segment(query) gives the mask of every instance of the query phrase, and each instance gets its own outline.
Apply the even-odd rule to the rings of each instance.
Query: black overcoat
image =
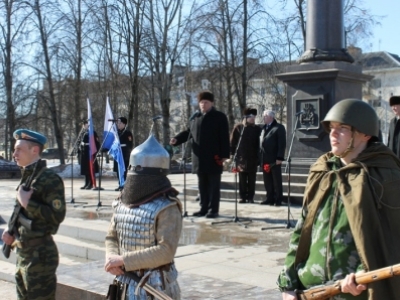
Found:
[[[234,128],[231,133],[230,139],[231,149],[231,155],[234,156],[237,149],[236,160],[239,171],[248,172],[257,172],[257,167],[259,163],[258,154],[259,156],[259,141],[261,129],[260,127],[254,124],[248,124],[245,126],[242,124],[237,124]],[[240,140],[239,148],[237,148],[238,144]],[[240,137],[242,133],[242,137]]]
[[[398,158],[399,157],[400,159],[400,121],[399,123],[396,117],[390,121],[389,131],[388,142],[387,146],[393,151],[394,151]],[[396,140],[397,142],[397,143],[395,142]],[[397,149],[397,150],[394,149],[398,148]],[[394,144],[396,143],[397,145]]]
[[[266,124],[262,125],[262,131],[260,137],[260,145],[261,162],[264,164],[269,163],[267,164],[275,163],[277,159],[283,161],[285,156],[286,142],[286,131],[284,126],[278,123],[274,120],[271,124],[270,128],[267,131]]]
[[[178,134],[175,138],[177,141],[176,145],[184,143],[188,141],[191,143],[192,151],[192,173],[222,174],[223,166],[217,162],[217,158],[229,158],[230,149],[228,120],[225,114],[212,107],[210,111],[205,114],[199,113],[195,116],[191,118],[190,125],[188,129]]]
[[[83,136],[80,147],[79,156],[80,163],[81,167],[81,175],[90,175],[90,171],[89,166],[90,162],[89,155],[89,136],[88,131],[86,131]],[[94,130],[94,136],[97,150],[98,148],[99,150],[100,145],[97,134]],[[94,172],[97,173],[99,172],[99,166],[97,160],[96,160],[94,164]],[[95,158],[96,154],[95,154],[93,159]]]

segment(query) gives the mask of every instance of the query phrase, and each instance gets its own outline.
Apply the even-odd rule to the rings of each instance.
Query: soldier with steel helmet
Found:
[[[182,210],[180,201],[176,197],[178,193],[172,186],[167,176],[169,172],[170,162],[169,154],[156,140],[152,134],[145,142],[137,147],[131,152],[129,168],[125,185],[120,197],[113,204],[114,211],[106,238],[106,255],[105,270],[116,276],[122,294],[119,298],[125,300],[148,299],[147,292],[142,288],[138,287],[138,283],[131,278],[133,274],[141,278],[146,277],[145,282],[152,288],[165,294],[174,299],[180,299],[180,290],[177,280],[177,272],[174,262],[174,257],[178,244],[182,227]]]
[[[2,238],[5,244],[15,248],[17,255],[17,263],[15,275],[17,294],[17,299],[55,299],[57,281],[56,272],[59,262],[59,257],[57,247],[52,237],[58,230],[60,223],[64,220],[66,212],[64,185],[62,179],[53,171],[47,168],[45,161],[39,159],[48,139],[40,133],[26,129],[17,129],[13,135],[16,140],[13,156],[17,164],[21,167],[22,177],[17,189],[15,210],[7,229],[3,231]]]
[[[298,299],[294,290],[303,290],[332,281],[341,280],[341,294],[331,299],[362,299],[369,300],[396,299],[400,293],[400,278],[396,277],[364,285],[356,285],[354,273],[374,270],[399,263],[400,259],[400,251],[393,251],[400,248],[400,161],[393,152],[379,141],[379,120],[373,108],[365,102],[355,99],[345,99],[335,104],[329,111],[321,124],[329,134],[331,151],[323,155],[311,166],[304,198],[302,214],[291,237],[288,253],[277,283],[285,300]]]

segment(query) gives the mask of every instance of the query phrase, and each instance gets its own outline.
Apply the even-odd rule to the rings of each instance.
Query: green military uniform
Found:
[[[295,232],[293,234],[289,248],[291,249],[286,259],[284,268],[279,277],[278,284],[281,288],[286,289],[293,290],[298,288],[305,289],[328,282],[342,279],[348,274],[363,270],[363,268],[351,231],[342,198],[337,192],[337,180],[334,179],[326,198],[324,199],[315,219],[313,225],[312,239],[310,247],[310,255],[306,261],[300,263],[296,268],[293,268],[295,260],[295,251],[297,243],[292,243],[299,240],[301,231],[303,227],[306,214],[303,214],[296,226]],[[368,294],[365,290],[362,294],[356,297],[349,294],[341,294],[332,298],[335,300],[368,300]],[[339,157],[333,157],[326,163],[331,170],[337,170],[342,166]]]
[[[22,178],[20,184],[24,185],[27,181],[31,181],[31,187],[34,190],[31,196],[27,206],[21,213],[27,218],[33,221],[30,229],[18,223],[18,236],[14,243],[17,248],[17,263],[15,276],[17,289],[17,295],[19,300],[48,300],[55,299],[57,281],[56,276],[56,272],[59,262],[58,250],[53,240],[52,235],[56,233],[60,224],[65,219],[66,209],[64,187],[62,179],[55,173],[51,170],[46,168],[44,161],[40,160],[22,169]],[[32,132],[28,131],[31,136],[36,137]],[[14,134],[17,139],[22,136]],[[42,140],[37,141],[32,140],[40,144]]]
[[[57,281],[55,273],[59,262],[58,251],[51,235],[56,233],[60,224],[63,220],[66,212],[64,188],[63,182],[61,178],[51,170],[46,168],[40,160],[38,166],[35,172],[40,173],[38,177],[34,178],[32,186],[34,191],[27,207],[23,212],[26,217],[32,221],[32,231],[20,225],[18,229],[20,237],[17,243],[17,259],[16,278],[18,299],[55,299],[55,294]],[[21,182],[24,183],[34,170],[34,164],[24,169]]]
[[[345,166],[341,166],[338,158],[329,153],[321,156],[311,168],[305,193],[303,212],[291,237],[288,253],[286,257],[284,267],[279,276],[277,284],[281,291],[292,291],[322,284],[328,281],[344,278],[346,274],[360,270],[370,271],[396,264],[400,261],[400,253],[392,250],[400,247],[400,205],[398,199],[400,184],[400,162],[388,148],[379,143],[370,145],[351,163]],[[368,290],[356,297],[349,294],[341,294],[331,298],[335,300],[350,299],[364,300],[395,299],[396,295],[400,294],[400,277],[395,277],[368,284]],[[306,229],[305,223],[309,220],[313,220],[311,230]]]

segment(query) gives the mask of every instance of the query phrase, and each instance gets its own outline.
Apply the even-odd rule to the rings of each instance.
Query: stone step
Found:
[[[234,202],[235,200],[235,190],[233,189],[221,189],[220,195],[221,199],[221,201]],[[291,203],[299,205],[301,205],[303,200],[303,193],[296,193],[290,192]],[[186,188],[186,192],[188,196],[192,196],[196,197],[198,194],[198,187],[194,186],[189,186]],[[255,196],[254,199],[256,201],[264,201],[266,197],[265,192],[265,190],[261,191],[256,190]],[[288,195],[287,192],[284,192],[282,201],[287,204],[287,199]],[[239,194],[238,196],[238,200],[239,198]]]
[[[306,183],[308,176],[308,174],[291,173],[290,175],[291,183]],[[258,172],[256,177],[256,181],[263,181],[263,174],[260,172]],[[282,178],[283,182],[287,182],[288,180],[288,175],[290,174],[282,172]]]
[[[61,235],[81,240],[94,241],[92,242],[104,243],[106,234],[110,223],[109,221],[90,219],[92,220],[87,220],[76,218],[66,217],[60,226],[58,230],[57,235]],[[2,226],[1,224],[0,227],[6,227],[10,218],[12,214],[12,211],[2,211],[2,216],[5,222]],[[91,226],[88,229],[88,224]]]
[[[296,194],[303,194],[306,184],[304,183],[295,183],[291,182],[290,186],[291,190],[291,193]],[[235,190],[236,186],[236,183],[234,182],[221,181],[221,189],[231,190]],[[256,191],[265,191],[264,184],[262,181],[257,181],[256,184]],[[288,189],[288,185],[287,181],[282,183],[283,187],[283,192],[287,194]],[[239,189],[239,187],[237,184],[237,188]]]
[[[97,220],[86,221],[73,218],[66,218],[64,222],[61,225],[57,234],[53,236],[54,240],[56,243],[60,254],[93,261],[98,260],[104,260],[105,254],[104,245],[106,232],[109,222]],[[7,222],[11,214],[10,212],[2,212],[2,215]],[[89,221],[91,226],[95,227],[96,229],[83,227],[85,223],[88,225]],[[15,253],[11,252],[10,258],[15,262]],[[4,223],[0,228],[3,230],[8,226]],[[0,255],[0,260],[8,260],[2,255]]]
[[[11,282],[15,282],[15,278],[14,278],[16,262],[16,256],[14,251],[12,251],[9,259],[7,259],[1,254],[1,259],[0,265],[1,263],[0,274],[0,280],[3,280]],[[57,273],[63,270],[72,268],[79,265],[86,264],[93,261],[86,259],[77,257],[63,254],[60,253],[59,257],[60,259]]]

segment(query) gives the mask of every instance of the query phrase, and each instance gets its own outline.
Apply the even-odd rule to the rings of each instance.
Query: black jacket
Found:
[[[80,147],[79,156],[81,168],[81,175],[90,175],[90,171],[89,166],[90,162],[89,153],[89,136],[88,131],[86,131],[83,136],[82,141]],[[97,150],[99,150],[100,145],[98,137],[96,132],[94,130],[94,138]],[[94,164],[94,172],[97,173],[99,172],[99,166],[97,160],[96,160]],[[95,159],[97,152],[93,155],[93,159]]]
[[[263,164],[268,163],[268,164],[273,163],[277,160],[283,161],[285,156],[286,140],[286,131],[284,126],[278,123],[275,119],[271,124],[270,128],[267,131],[266,124],[261,125],[262,130],[260,137],[260,145],[261,161]]]
[[[241,171],[248,172],[257,172],[257,167],[259,163],[259,142],[261,127],[254,124],[247,124],[244,128],[244,124],[237,124],[232,131],[230,138],[231,148],[231,155],[234,156],[238,145],[240,139],[240,145],[237,150],[236,158],[237,164]],[[240,138],[242,132],[242,137]]]
[[[133,148],[133,136],[131,132],[125,128],[126,129],[120,130],[118,130],[118,134],[121,146],[122,153],[124,161],[125,166],[125,170],[127,170],[129,166],[130,154]],[[113,169],[114,172],[118,171],[118,165],[116,160],[114,160]]]
[[[387,146],[398,156],[396,157],[400,157],[400,122],[396,120],[398,119],[397,118],[393,118],[390,122],[389,131],[388,142]]]
[[[212,107],[210,111],[205,114],[198,113],[192,120],[188,129],[178,134],[175,138],[177,141],[176,145],[184,143],[189,139],[192,149],[192,173],[198,173],[221,174],[223,170],[222,164],[217,163],[217,159],[225,158],[229,158],[230,147],[229,140],[229,132],[228,121],[226,115]]]

